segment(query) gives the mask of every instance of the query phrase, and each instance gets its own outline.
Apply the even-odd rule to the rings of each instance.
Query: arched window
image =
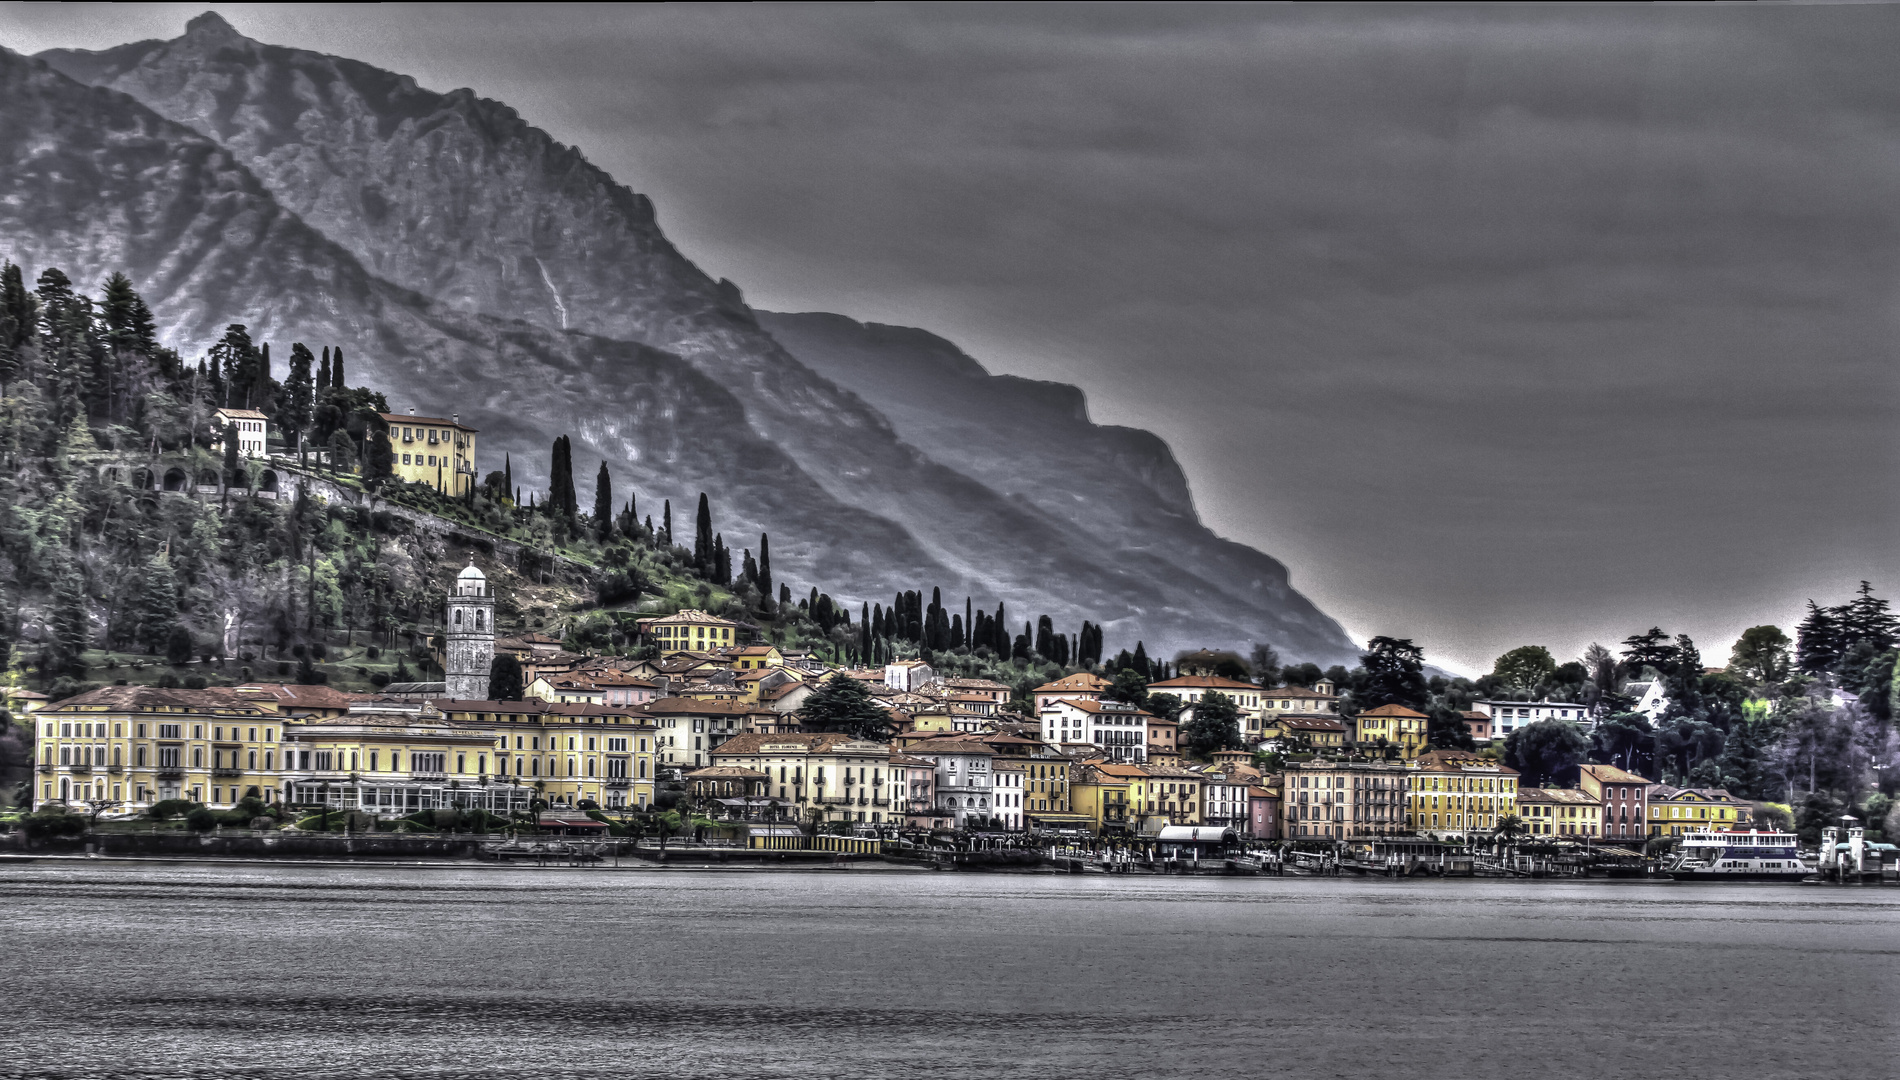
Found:
[[[475,621],[475,627],[479,630],[485,629],[485,612],[477,611]]]
[[[462,622],[462,612],[460,609],[456,609],[453,614],[453,625],[460,626]]]
[[[141,746],[136,749],[136,765],[143,768],[147,763],[147,747]]]

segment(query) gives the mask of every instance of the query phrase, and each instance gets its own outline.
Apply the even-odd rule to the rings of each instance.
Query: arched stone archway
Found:
[[[217,489],[219,484],[217,471],[207,469],[200,471],[197,480],[197,485],[201,488]]]
[[[135,469],[132,475],[132,487],[142,491],[149,491],[155,487],[153,470],[144,468]]]
[[[182,468],[174,467],[167,470],[163,479],[163,490],[170,492],[185,492],[189,486],[189,477]]]
[[[269,492],[274,494],[279,491],[279,479],[277,473],[270,469],[264,469],[261,474],[257,487],[259,492]]]

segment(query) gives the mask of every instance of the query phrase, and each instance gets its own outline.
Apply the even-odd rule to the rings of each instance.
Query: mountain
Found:
[[[1262,554],[1217,540],[1197,523],[1180,472],[1158,439],[1122,429],[1095,429],[1089,444],[1122,455],[1129,469],[1029,467],[1013,473],[992,455],[956,446],[887,401],[902,394],[902,383],[840,382],[831,349],[846,342],[761,322],[731,283],[709,279],[658,230],[651,204],[507,108],[463,89],[441,94],[367,64],[248,40],[214,14],[204,14],[177,40],[141,42],[97,53],[52,51],[41,59],[76,81],[121,92],[221,149],[283,214],[329,245],[305,268],[315,276],[346,255],[369,299],[333,302],[328,317],[374,343],[353,354],[356,369],[416,390],[414,403],[429,411],[494,409],[509,414],[483,446],[515,452],[518,477],[542,468],[548,439],[564,430],[632,477],[646,502],[712,492],[722,528],[740,546],[753,530],[770,528],[780,574],[856,600],[936,585],[1073,626],[1086,617],[1108,624],[1111,650],[1139,636],[1161,649],[1267,641],[1300,658],[1343,659],[1352,649],[1340,628],[1287,586],[1284,568]],[[654,456],[648,418],[678,423],[605,343],[678,360],[740,414],[721,435],[732,470],[722,478]],[[395,298],[429,325],[516,335],[517,351],[507,357],[464,346],[453,363],[434,356],[426,382],[384,373],[432,354],[383,316]],[[277,337],[321,337],[312,323],[292,321],[263,287],[250,306],[225,306],[243,298],[178,287],[154,305],[185,330],[179,311],[215,311]],[[1042,416],[1037,403],[1080,398],[1072,388],[1027,388],[1021,407]],[[184,345],[206,346],[216,326],[193,327]],[[1036,485],[1059,476],[1070,501]],[[673,443],[675,454],[705,458],[711,450]],[[871,339],[860,333],[845,351],[863,352]],[[544,342],[551,372],[533,368]],[[788,351],[778,331],[803,343]]]

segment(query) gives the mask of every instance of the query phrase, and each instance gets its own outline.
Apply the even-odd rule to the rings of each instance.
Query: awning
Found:
[[[1162,843],[1192,843],[1211,844],[1233,842],[1235,834],[1231,829],[1206,826],[1177,826],[1172,825],[1163,827],[1153,839]]]

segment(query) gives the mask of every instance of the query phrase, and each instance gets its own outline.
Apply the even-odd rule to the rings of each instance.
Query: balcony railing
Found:
[[[38,765],[38,772],[45,774],[53,773],[54,767],[51,763],[42,763]]]
[[[608,778],[603,781],[603,786],[609,789],[624,789],[630,787],[631,780],[627,778]]]
[[[211,770],[211,775],[215,778],[233,778],[243,776],[243,770],[238,768],[219,767]]]
[[[449,775],[445,772],[412,771],[409,775],[410,780],[430,782],[446,782]]]
[[[90,763],[74,763],[66,767],[75,775],[85,774],[89,774],[93,771]]]
[[[116,775],[124,772],[124,767],[119,764],[108,765],[105,770],[107,773]]]
[[[176,766],[159,766],[154,773],[156,779],[160,781],[171,780],[182,780],[184,776],[184,768]]]

